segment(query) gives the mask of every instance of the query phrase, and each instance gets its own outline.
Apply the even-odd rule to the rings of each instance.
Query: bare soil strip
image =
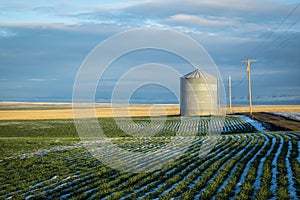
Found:
[[[270,113],[266,113],[262,112],[264,113],[253,113],[253,118],[259,121],[264,122],[265,122],[271,125],[272,126],[268,128],[272,130],[291,131],[300,131],[300,122],[295,120],[289,119],[282,116],[275,115]]]

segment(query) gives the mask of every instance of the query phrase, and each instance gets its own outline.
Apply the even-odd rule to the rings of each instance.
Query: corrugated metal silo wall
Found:
[[[182,77],[180,80],[180,112],[182,116],[202,116],[213,115],[217,114],[217,78],[213,77],[205,78],[207,79],[201,78],[186,78]]]

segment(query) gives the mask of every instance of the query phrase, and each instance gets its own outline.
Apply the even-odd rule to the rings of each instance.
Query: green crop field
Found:
[[[152,126],[159,131],[151,137],[134,137],[127,135],[125,129],[136,133],[145,129],[150,122],[148,118],[133,118],[135,125],[127,123],[126,119],[118,119],[122,122],[117,126],[113,119],[99,119],[99,123],[108,138],[113,138],[114,143],[120,147],[130,151],[148,152],[154,149],[159,150],[175,136],[179,136],[178,140],[191,139],[191,144],[186,147],[186,151],[176,160],[162,169],[145,173],[132,173],[115,170],[103,164],[93,156],[86,148],[89,144],[85,141],[81,141],[72,120],[5,121],[0,121],[0,138],[1,142],[0,167],[0,199],[102,199],[200,199],[228,199],[232,197],[238,199],[269,199],[273,197],[280,199],[300,199],[300,132],[259,132],[250,124],[240,117],[212,118],[204,118],[199,119],[189,118],[181,122],[179,117],[168,117],[165,123]],[[206,138],[206,133],[215,131],[222,132],[213,149],[203,156],[199,156],[201,147]],[[129,157],[129,162],[134,161],[136,157]],[[195,131],[197,135],[188,135]]]

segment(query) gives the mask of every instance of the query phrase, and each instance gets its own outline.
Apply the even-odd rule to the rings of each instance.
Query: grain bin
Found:
[[[180,78],[180,112],[182,116],[204,116],[213,115],[217,114],[217,96],[218,94],[217,89],[218,79],[215,77],[197,68],[196,70]]]

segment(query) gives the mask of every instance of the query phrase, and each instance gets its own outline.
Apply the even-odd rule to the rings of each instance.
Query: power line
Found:
[[[245,73],[244,77],[240,80],[241,81],[236,84],[232,86],[232,88],[236,88],[238,86],[243,83],[243,80],[244,82],[247,76],[247,73]]]
[[[292,37],[288,38],[280,43],[278,47],[281,48],[285,47],[287,45],[288,41],[292,41],[297,39],[296,38],[300,37],[299,35],[294,35],[294,37]]]
[[[283,34],[287,33],[290,29],[294,27],[300,20],[300,16],[295,22],[288,27],[289,28],[285,30]],[[282,47],[284,43],[285,43],[292,38],[293,39],[294,39],[298,36],[297,35],[293,37],[288,37],[284,39],[284,40],[279,43],[279,47]]]
[[[267,36],[265,38],[259,45],[252,49],[252,51],[257,52],[255,53],[259,52],[263,52],[261,47],[263,47],[264,50],[266,50],[266,48],[267,48],[272,44],[270,44],[266,46],[264,48],[264,43],[271,38],[280,27],[280,26],[284,24],[285,22],[294,12],[300,5],[300,1],[286,16],[281,22],[281,23],[277,25],[275,29]],[[271,43],[275,42],[273,41],[275,40],[271,40]],[[259,51],[256,51],[257,50]]]
[[[271,45],[275,43],[277,41],[281,39],[279,38],[283,38],[281,37],[286,36],[286,33],[295,25],[299,22],[300,18],[297,19],[299,20],[297,20],[293,23],[286,29],[280,34],[282,35],[280,35],[273,40],[273,41],[269,43],[266,47],[267,48],[271,47]],[[286,38],[279,43],[282,44],[280,43],[286,40],[286,39]]]
[[[289,13],[282,21],[273,31],[270,36],[271,37],[275,32],[275,30],[276,32],[279,28],[290,16],[300,5],[300,1]]]

